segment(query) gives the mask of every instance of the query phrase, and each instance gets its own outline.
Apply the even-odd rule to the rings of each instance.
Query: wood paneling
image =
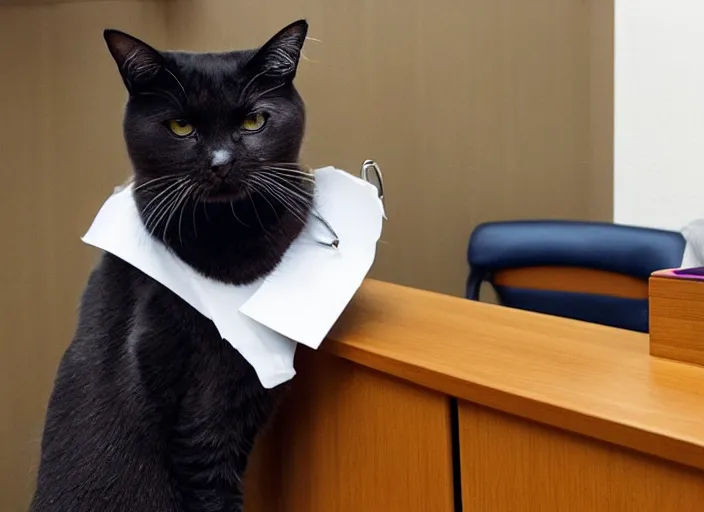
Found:
[[[598,325],[475,302],[379,282],[366,281],[323,346],[325,351],[378,370],[457,397],[543,423],[704,469],[704,368],[655,358],[649,356],[648,335]]]
[[[460,404],[459,421],[463,504],[466,511],[495,511],[528,512],[542,511],[617,512],[633,511],[644,512],[694,512],[700,510],[704,499],[704,472],[646,456],[618,447],[513,417],[465,402]]]
[[[465,251],[469,233],[477,223],[489,220],[532,218],[611,219],[612,141],[613,0],[469,0],[383,0],[372,2],[341,0],[283,0],[263,2],[235,2],[228,0],[173,0],[169,10],[169,46],[198,50],[220,50],[257,45],[289,21],[303,16],[310,20],[312,40],[307,44],[298,82],[309,109],[309,126],[304,160],[313,167],[331,164],[355,172],[366,158],[376,159],[384,170],[389,218],[373,274],[386,280],[453,294],[462,294],[467,270]]]
[[[130,172],[122,141],[121,121],[125,95],[123,85],[102,39],[102,29],[113,24],[148,36],[159,44],[165,41],[163,6],[152,2],[110,2],[0,8],[0,40],[2,71],[0,82],[3,121],[0,125],[0,165],[3,175],[3,186],[0,190],[0,214],[4,239],[0,280],[0,347],[0,510],[11,512],[25,510],[29,501],[47,400],[60,356],[72,338],[79,296],[97,254],[79,241],[103,200]]]
[[[289,512],[382,512],[393,511],[416,512],[449,512],[453,510],[449,410],[449,399],[439,393],[412,385],[343,360],[302,348],[297,356],[297,375],[292,389],[274,423],[257,445],[253,462],[247,477],[246,510],[252,512],[262,511]]]

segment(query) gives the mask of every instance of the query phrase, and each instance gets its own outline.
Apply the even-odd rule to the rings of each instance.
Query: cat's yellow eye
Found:
[[[194,128],[191,124],[186,121],[182,119],[173,119],[168,122],[168,127],[171,131],[171,132],[180,137],[185,137],[192,134],[194,132]]]
[[[241,126],[243,130],[248,131],[256,131],[262,128],[266,122],[266,118],[262,113],[257,113],[248,115],[244,120]]]

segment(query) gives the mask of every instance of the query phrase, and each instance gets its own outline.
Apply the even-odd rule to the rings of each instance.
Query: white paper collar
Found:
[[[369,183],[331,166],[316,171],[315,209],[334,229],[340,240],[337,250],[317,243],[329,239],[330,234],[321,222],[310,222],[288,250],[279,266],[268,276],[248,286],[228,285],[202,276],[149,235],[140,219],[130,186],[116,192],[105,202],[82,241],[110,253],[129,263],[171,290],[202,314],[213,321],[220,334],[252,365],[265,388],[272,388],[294,377],[293,358],[297,342],[317,349],[361,284],[372,265],[382,228],[384,210],[376,188]]]

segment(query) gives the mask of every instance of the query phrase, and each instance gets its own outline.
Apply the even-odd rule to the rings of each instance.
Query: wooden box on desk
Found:
[[[704,366],[704,268],[699,269],[664,270],[653,273],[649,282],[650,336],[650,354],[655,356]]]

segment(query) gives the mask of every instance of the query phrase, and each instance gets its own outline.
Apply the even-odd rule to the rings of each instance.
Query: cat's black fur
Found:
[[[252,367],[220,336],[212,323],[159,283],[118,258],[106,253],[90,278],[83,296],[76,336],[62,359],[47,414],[36,493],[31,507],[34,512],[231,512],[242,510],[242,481],[252,444],[275,407],[278,391],[263,389]],[[129,35],[108,30],[104,35],[129,93],[124,124],[125,139],[134,170],[135,200],[148,231],[203,275],[232,284],[247,284],[273,270],[301,229],[311,207],[312,180],[296,167],[304,130],[304,105],[292,84],[308,25],[301,20],[283,29],[259,50],[214,54],[159,52]],[[176,137],[168,128],[171,119],[186,119],[196,130],[190,137]],[[267,121],[258,133],[241,129],[244,119],[252,113],[262,113]]]

